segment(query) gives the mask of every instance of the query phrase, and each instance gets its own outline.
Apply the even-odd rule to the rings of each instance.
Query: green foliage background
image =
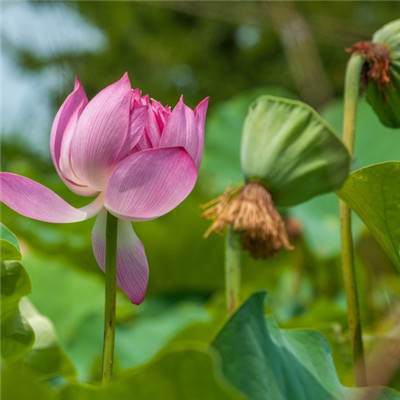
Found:
[[[199,206],[220,193],[229,184],[240,182],[239,144],[242,125],[249,104],[260,94],[271,94],[306,100],[298,85],[288,62],[290,57],[282,46],[279,35],[264,2],[69,2],[65,4],[104,32],[107,43],[101,51],[87,54],[67,52],[61,56],[41,58],[35,51],[19,50],[17,62],[26,74],[41,71],[50,66],[58,69],[65,83],[63,93],[52,92],[53,115],[71,88],[75,74],[80,77],[89,98],[128,71],[134,86],[165,104],[175,105],[183,92],[186,103],[193,107],[205,96],[211,97],[206,129],[206,144],[203,165],[196,189],[183,204],[166,216],[154,221],[133,224],[145,247],[150,267],[149,289],[145,302],[139,307],[132,306],[122,292],[118,296],[116,357],[119,371],[147,363],[167,345],[189,340],[205,342],[213,338],[225,320],[223,281],[223,238],[216,236],[202,239],[209,222],[201,219]],[[328,339],[340,380],[347,385],[352,384],[345,301],[340,268],[337,199],[334,195],[325,195],[285,211],[300,222],[303,234],[293,241],[297,249],[272,260],[256,262],[245,255],[243,274],[243,299],[260,288],[269,291],[266,310],[275,316],[281,327],[318,329]],[[79,380],[98,380],[102,342],[103,276],[91,252],[90,233],[94,220],[68,225],[54,225],[25,219],[2,205],[1,221],[16,234],[20,242],[24,266],[32,282],[32,292],[28,297],[40,313],[51,319],[55,327],[60,345],[77,369]],[[314,104],[339,133],[341,128],[342,108],[341,97],[347,55],[343,49],[356,41],[369,39],[376,30],[400,11],[400,5],[394,2],[338,2],[297,2],[294,12],[303,18],[310,30],[330,89],[323,103],[316,96]],[[371,350],[394,330],[399,306],[400,279],[391,262],[361,223],[356,221],[357,266],[367,349]],[[2,143],[2,170],[22,174],[45,184],[75,206],[85,205],[85,199],[74,196],[60,181],[48,157],[36,153],[22,143],[18,132],[9,132]],[[361,102],[358,117],[355,168],[382,161],[399,160],[400,133],[383,127],[366,103]],[[57,12],[57,3],[34,3],[28,7],[53,7]],[[211,355],[198,352],[199,362],[209,363]],[[390,386],[400,389],[399,373],[390,381]],[[229,389],[222,385],[218,390],[228,393]],[[75,395],[66,392],[65,399]]]

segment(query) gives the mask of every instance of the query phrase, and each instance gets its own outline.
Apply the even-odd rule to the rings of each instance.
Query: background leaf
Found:
[[[0,392],[2,399],[9,400],[26,400],[31,399],[50,400],[54,400],[54,395],[49,388],[37,381],[28,371],[20,370],[1,369],[1,380],[2,382]]]
[[[21,260],[21,256],[19,244],[18,240],[14,234],[4,225],[0,222],[0,257],[1,261],[10,260]]]
[[[24,359],[24,367],[29,369],[33,374],[41,379],[51,378],[57,376],[62,376],[66,378],[72,378],[76,376],[76,370],[58,343],[57,336],[55,329],[51,321],[46,317],[40,314],[26,297],[20,300],[20,307],[21,313],[33,329],[35,336],[35,340],[33,346],[30,351]]]
[[[13,244],[1,238],[2,262],[1,260],[1,357],[8,362],[8,367],[20,371],[27,369],[37,377],[43,379],[61,375],[65,377],[75,377],[76,371],[58,343],[54,327],[49,319],[38,313],[26,297],[31,291],[31,281],[25,269],[19,261],[21,257],[19,250]],[[0,232],[3,237],[10,238],[17,245],[19,244],[15,237],[3,224]]]
[[[212,352],[193,346],[191,348],[169,351],[139,370],[126,371],[122,376],[101,388],[77,385],[72,385],[63,390],[58,398],[64,400],[100,400],[136,398],[142,400],[152,400],[156,399],[171,400],[183,400],[187,399],[196,400],[245,400],[242,396],[227,383],[218,370],[218,360]]]
[[[388,162],[360,169],[351,174],[343,187],[338,191],[338,195],[355,211],[367,226],[389,256],[396,267],[400,270],[400,219],[399,204],[400,172],[400,162]]]
[[[19,243],[17,237],[4,225],[0,222],[0,239],[7,241],[14,245],[18,250],[20,250]]]
[[[260,292],[251,296],[232,317],[214,340],[213,346],[221,355],[223,362],[223,372],[231,383],[253,400],[288,400],[306,400],[359,399],[361,394],[366,394],[376,390],[372,388],[365,389],[347,388],[341,385],[336,373],[328,343],[318,332],[309,330],[281,330],[273,317],[264,318],[264,301],[265,293]],[[400,393],[390,389],[385,389],[377,398],[382,399],[400,399]]]
[[[31,284],[28,275],[19,261],[2,261],[1,266],[1,355],[3,359],[10,361],[15,361],[25,356],[29,351],[33,344],[34,338],[33,330],[27,321],[21,314],[19,310],[19,302],[21,298],[27,295],[31,292]]]
[[[0,239],[0,255],[1,261],[10,260],[19,260],[21,259],[21,255],[17,247],[13,244],[6,240],[2,239]]]

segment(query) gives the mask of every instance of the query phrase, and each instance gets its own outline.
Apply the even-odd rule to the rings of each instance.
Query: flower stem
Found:
[[[341,241],[342,251],[342,263],[344,284],[346,292],[348,311],[348,320],[353,360],[355,373],[355,381],[357,386],[365,386],[367,382],[366,369],[362,337],[362,331],[358,296],[354,260],[351,218],[351,210],[344,201],[340,200]],[[349,60],[346,71],[344,98],[343,140],[351,156],[354,152],[354,142],[357,104],[360,88],[360,77],[361,71],[364,61],[360,55],[354,53]]]
[[[231,316],[237,308],[240,301],[240,286],[241,264],[241,257],[242,249],[240,233],[235,231],[230,226],[227,232],[225,246],[225,274],[226,296],[228,315]]]
[[[111,379],[113,367],[114,350],[115,328],[116,291],[116,263],[117,241],[117,233],[118,219],[111,214],[107,212],[106,233],[105,258],[105,305],[104,336],[102,370],[102,379],[103,383]]]

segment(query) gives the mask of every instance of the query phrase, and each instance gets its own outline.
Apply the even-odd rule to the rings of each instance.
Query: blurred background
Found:
[[[58,177],[50,159],[49,138],[52,121],[58,108],[72,88],[75,76],[79,76],[89,98],[128,71],[133,85],[164,104],[174,106],[182,93],[187,104],[193,107],[206,96],[211,96],[206,126],[205,152],[198,184],[187,200],[171,213],[155,221],[133,224],[144,245],[150,266],[150,279],[147,298],[140,307],[133,306],[121,292],[118,296],[116,358],[121,369],[146,363],[169,342],[212,338],[225,321],[223,251],[223,238],[216,235],[202,239],[209,223],[201,218],[201,205],[223,192],[226,186],[241,183],[239,155],[241,129],[248,105],[261,93],[301,99],[314,107],[341,133],[343,79],[348,55],[344,49],[358,41],[369,40],[375,31],[400,14],[400,3],[394,2],[187,2],[2,2],[1,47],[1,170],[25,175],[50,187],[74,206],[82,206],[87,202],[69,192]],[[258,289],[268,290],[267,312],[276,315],[281,327],[318,329],[329,340],[340,379],[344,384],[352,384],[345,301],[341,275],[338,210],[338,200],[332,193],[285,211],[295,222],[299,232],[291,239],[297,249],[272,260],[256,261],[245,255],[243,269],[243,298]],[[98,375],[103,333],[103,276],[94,259],[89,238],[94,220],[68,225],[48,224],[23,218],[3,205],[1,219],[19,238],[23,252],[23,263],[32,280],[33,290],[29,297],[38,310],[53,321],[62,347],[77,368],[80,380],[96,379]],[[370,350],[391,334],[399,322],[400,300],[400,279],[394,267],[360,221],[355,220],[357,270],[361,299],[366,347]],[[377,162],[400,159],[400,133],[383,127],[367,104],[361,100],[358,113],[356,154],[353,169]],[[400,376],[394,376],[390,384],[400,390]]]

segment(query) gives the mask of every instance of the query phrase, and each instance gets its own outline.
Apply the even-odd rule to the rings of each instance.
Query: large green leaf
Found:
[[[373,388],[363,389],[348,388],[341,385],[335,370],[330,349],[328,344],[320,333],[310,330],[281,330],[273,317],[264,317],[264,301],[265,293],[260,292],[251,296],[232,317],[213,342],[213,346],[221,355],[223,362],[223,373],[234,386],[253,400],[343,400],[360,399],[362,395],[378,390]],[[384,400],[400,400],[400,393],[390,389],[384,389],[379,396],[374,398]]]
[[[390,55],[390,64],[389,62],[390,71],[389,75],[392,82],[386,90],[386,98],[385,100],[383,94],[379,89],[375,82],[371,82],[368,88],[367,99],[380,119],[383,124],[393,128],[400,127],[400,18],[389,23],[384,26],[373,35],[373,43],[381,43],[388,47]]]
[[[100,387],[85,385],[71,385],[62,391],[58,398],[65,400],[90,400],[131,399],[150,400],[158,399],[169,400],[205,400],[239,400],[245,398],[228,384],[219,371],[218,364],[218,357],[209,350],[205,350],[198,346],[192,346],[183,349],[170,351],[143,368],[128,371],[107,385]]]
[[[332,129],[313,109],[302,102],[268,96],[262,96],[251,105],[244,124],[241,148],[241,163],[246,180],[260,180],[269,190],[278,206],[291,206],[305,201],[317,195],[338,189],[347,177],[349,171],[350,157],[345,147],[335,134]]]
[[[400,162],[387,162],[366,167],[352,173],[341,189],[338,194],[359,216],[367,226],[400,271],[400,211],[399,207],[400,201]]]

